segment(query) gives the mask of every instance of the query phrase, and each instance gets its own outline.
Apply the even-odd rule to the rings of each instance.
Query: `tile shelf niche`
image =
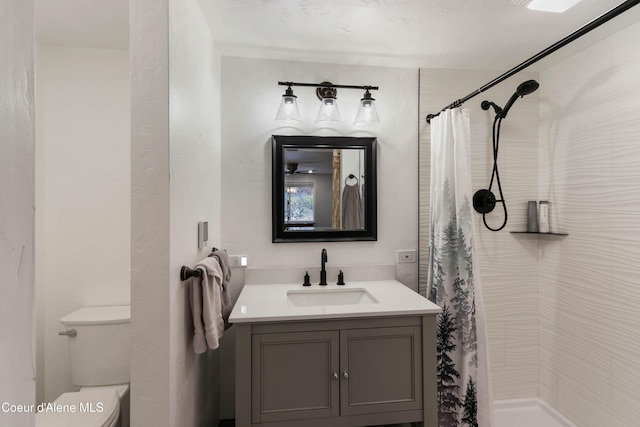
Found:
[[[537,232],[519,231],[512,231],[509,233],[514,234],[524,234],[539,235],[543,235],[562,236],[568,236],[568,234],[567,233],[547,232],[546,233],[542,232]]]

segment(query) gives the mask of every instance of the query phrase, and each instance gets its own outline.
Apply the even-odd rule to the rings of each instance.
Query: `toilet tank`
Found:
[[[129,382],[130,376],[131,335],[130,330],[130,306],[105,306],[101,307],[85,307],[75,311],[59,320],[65,327],[67,331],[73,330],[77,332],[76,336],[68,336],[72,384],[76,386],[90,386],[120,384]]]

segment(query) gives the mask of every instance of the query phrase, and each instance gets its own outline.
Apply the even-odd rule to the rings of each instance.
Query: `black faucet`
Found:
[[[327,285],[326,276],[325,264],[327,261],[327,253],[326,249],[322,248],[321,259],[321,263],[320,280],[319,285],[321,286],[325,286]]]

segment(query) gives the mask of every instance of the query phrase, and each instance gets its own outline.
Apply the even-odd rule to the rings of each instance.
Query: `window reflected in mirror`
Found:
[[[289,230],[313,229],[316,225],[316,219],[315,182],[311,181],[303,182],[297,182],[293,179],[287,179],[285,186],[285,228]]]

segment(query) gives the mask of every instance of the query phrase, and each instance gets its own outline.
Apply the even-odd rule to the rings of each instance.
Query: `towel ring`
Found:
[[[355,179],[356,183],[358,183],[358,179],[355,175],[351,174],[349,175],[345,178],[345,185],[347,185],[347,180],[351,179]]]

